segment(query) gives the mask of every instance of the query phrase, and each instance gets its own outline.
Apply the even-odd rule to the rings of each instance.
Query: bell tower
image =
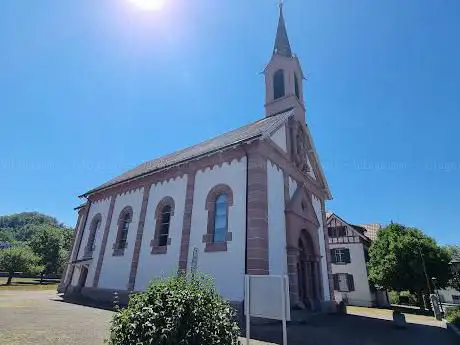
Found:
[[[279,6],[279,18],[274,47],[272,56],[264,71],[266,88],[265,106],[266,112],[266,117],[274,115],[295,107],[296,118],[305,124],[305,110],[303,96],[303,82],[304,76],[298,59],[292,52],[286,28],[283,11],[283,3],[281,2]]]

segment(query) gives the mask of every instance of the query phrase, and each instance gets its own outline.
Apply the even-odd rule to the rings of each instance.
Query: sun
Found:
[[[160,10],[164,7],[165,1],[166,0],[129,0],[141,9],[151,11],[156,10]]]

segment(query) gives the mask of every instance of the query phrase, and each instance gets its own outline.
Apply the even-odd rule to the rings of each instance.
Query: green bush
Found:
[[[460,307],[451,307],[447,309],[445,313],[445,317],[449,322],[454,324],[458,326],[460,326]]]
[[[138,293],[131,295],[128,306],[116,313],[112,321],[111,332],[109,344],[116,345],[142,345],[146,344],[165,345],[233,345],[238,344],[239,329],[235,319],[235,314],[231,306],[218,295],[210,281],[200,276],[190,280],[185,275],[171,278],[157,281],[151,284],[145,293]]]
[[[389,291],[388,294],[389,300],[391,305],[392,304],[399,304],[399,293],[395,291]]]

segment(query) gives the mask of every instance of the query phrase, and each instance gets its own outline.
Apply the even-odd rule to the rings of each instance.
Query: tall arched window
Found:
[[[295,90],[295,93],[298,99],[300,100],[300,96],[299,81],[297,76],[298,75],[294,73]]]
[[[173,197],[167,196],[162,199],[157,205],[155,211],[155,227],[154,236],[150,244],[152,248],[151,254],[166,254],[168,246],[171,245],[171,241],[170,234],[172,219],[174,216],[175,203]]]
[[[91,255],[94,250],[95,239],[101,224],[101,215],[97,214],[93,219],[91,223],[89,235],[87,244],[86,249],[86,253],[87,255]]]
[[[132,219],[131,220],[131,215],[132,214],[129,213],[125,214],[123,219],[121,228],[120,237],[118,244],[119,244],[119,249],[125,248],[126,246],[128,233],[130,224]]]
[[[121,212],[119,216],[118,223],[118,230],[116,240],[113,246],[114,251],[113,254],[115,256],[119,256],[124,255],[124,250],[128,244],[127,242],[130,224],[131,224],[133,215],[133,211],[131,207],[127,205]]]
[[[161,214],[161,226],[158,241],[158,245],[161,246],[166,246],[168,243],[169,232],[171,217],[171,206],[167,205],[163,207]]]
[[[214,222],[213,237],[212,242],[217,243],[226,242],[226,235],[228,228],[228,197],[226,193],[221,193],[216,199],[215,203]]]
[[[208,194],[205,207],[208,212],[208,221],[206,234],[203,237],[202,242],[206,244],[205,251],[208,252],[227,251],[227,244],[232,241],[232,233],[230,228],[231,224],[229,220],[229,211],[231,206],[233,206],[233,191],[227,184],[218,184],[211,189]]]
[[[273,78],[274,92],[274,99],[282,98],[285,94],[285,92],[284,71],[281,69],[277,71],[276,71]]]

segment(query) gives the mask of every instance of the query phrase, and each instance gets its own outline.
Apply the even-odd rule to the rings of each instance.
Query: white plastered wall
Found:
[[[333,274],[341,273],[352,274],[355,287],[355,291],[349,292],[344,292],[334,291],[335,300],[339,302],[346,296],[348,299],[348,303],[352,305],[365,306],[373,306],[373,299],[370,290],[365,259],[364,248],[363,243],[338,243],[336,244],[329,244],[330,249],[341,248],[347,248],[350,252],[350,259],[351,263],[345,264],[331,264]]]
[[[284,124],[272,134],[270,138],[275,144],[285,152],[287,152],[287,142],[285,125]]]
[[[446,303],[456,304],[460,304],[458,302],[454,302],[453,298],[454,294],[456,296],[460,296],[460,291],[450,288],[448,288],[444,289],[438,290],[438,292],[440,296],[442,301]]]
[[[190,271],[194,247],[198,248],[197,270],[202,273],[210,275],[214,280],[218,292],[225,298],[232,301],[243,301],[244,295],[245,257],[246,201],[246,157],[211,168],[196,172],[189,250],[188,257],[188,271]],[[205,244],[202,240],[207,231],[208,212],[205,208],[207,196],[211,189],[218,184],[227,184],[233,191],[233,205],[229,207],[228,224],[228,229],[232,234],[232,240],[227,245],[227,251],[217,252],[204,252]]]
[[[88,269],[88,273],[85,285],[87,287],[92,287],[94,278],[95,271],[100,250],[104,231],[110,205],[111,198],[107,198],[91,203],[82,238],[77,257],[77,261],[83,259],[85,253],[85,249],[88,242],[91,224],[94,218],[97,214],[101,214],[101,222],[95,236],[94,245],[94,250],[92,256],[92,260],[89,265]],[[78,278],[80,271],[76,266],[72,281],[72,285],[76,285],[78,282]],[[79,245],[76,242],[75,245]]]
[[[98,287],[103,288],[125,290],[128,288],[129,277],[137,232],[140,213],[143,197],[144,188],[140,188],[118,195],[115,202],[111,223],[106,245],[99,283]],[[129,227],[127,241],[127,246],[122,256],[113,256],[113,244],[115,243],[118,229],[118,221],[120,213],[127,206],[131,206],[133,210],[133,216]]]
[[[155,278],[168,276],[177,273],[180,251],[184,212],[187,181],[187,175],[152,185],[149,196],[143,235],[135,284],[135,291],[145,290],[151,280]],[[170,196],[174,201],[174,214],[171,218],[169,233],[169,238],[171,238],[171,244],[167,246],[167,254],[151,254],[151,242],[154,237],[156,223],[155,212],[160,201],[164,198]]]
[[[284,187],[284,181],[283,170],[279,168],[268,159],[267,164],[268,205],[268,226],[269,248],[269,272],[273,275],[287,275],[287,270],[286,236],[285,208]]]

